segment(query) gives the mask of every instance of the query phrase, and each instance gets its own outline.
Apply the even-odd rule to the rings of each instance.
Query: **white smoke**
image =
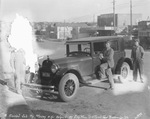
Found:
[[[29,66],[30,66],[30,71],[33,72],[35,71],[35,62],[37,62],[37,58],[36,54],[34,54],[32,42],[34,41],[32,40],[35,40],[31,25],[27,18],[24,18],[24,17],[17,14],[16,13],[16,17],[11,25],[11,32],[9,36],[8,40],[11,46],[15,48],[16,50],[23,49],[25,52],[26,65]]]
[[[143,76],[143,79],[144,83],[141,83],[140,78],[138,75],[137,82],[133,81],[133,75],[130,75],[128,78],[130,79],[125,79],[127,80],[121,83],[115,83],[114,88],[114,90],[112,91],[114,95],[122,95],[128,93],[141,92],[145,91],[144,90],[147,86],[147,77],[145,76]]]

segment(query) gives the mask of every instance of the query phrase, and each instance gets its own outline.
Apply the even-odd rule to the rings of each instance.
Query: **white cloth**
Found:
[[[11,33],[8,39],[9,42],[11,46],[17,49],[17,50],[22,49],[25,51],[26,66],[30,66],[30,70],[31,72],[35,72],[35,64],[37,61],[37,56],[38,55],[34,54],[33,49],[33,47],[32,43],[34,39],[35,40],[33,33],[31,24],[29,22],[26,18],[22,17],[23,16],[16,15],[16,19],[14,21],[11,26]]]

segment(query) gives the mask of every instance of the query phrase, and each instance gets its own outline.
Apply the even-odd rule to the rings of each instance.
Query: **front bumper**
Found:
[[[25,86],[27,89],[28,89],[41,92],[48,93],[54,93],[54,88],[56,87],[52,86],[49,86],[37,84],[27,83],[21,85]]]

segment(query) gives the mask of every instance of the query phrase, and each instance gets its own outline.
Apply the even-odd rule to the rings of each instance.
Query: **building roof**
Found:
[[[63,26],[62,27],[66,26],[71,27],[87,27],[89,26],[85,23],[68,23],[58,22],[60,23],[55,23],[55,26],[61,26],[59,27]]]
[[[115,14],[111,13],[107,13],[109,14],[102,14],[98,16],[100,17],[105,17],[112,16]],[[129,15],[130,17],[130,14],[128,13],[116,13],[115,15]],[[133,17],[135,15],[142,16],[142,14],[140,13],[133,13]]]

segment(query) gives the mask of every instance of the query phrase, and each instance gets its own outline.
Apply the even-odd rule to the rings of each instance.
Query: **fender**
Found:
[[[56,72],[56,76],[60,76],[60,77],[64,76],[69,69],[67,68],[62,68],[64,69],[60,69]]]
[[[54,80],[52,82],[57,88],[58,86],[60,81],[63,76],[67,73],[72,73],[76,75],[78,77],[79,81],[83,79],[82,78],[80,74],[76,69],[72,69],[64,68],[65,69],[60,69],[60,70],[56,72]]]
[[[65,74],[71,70],[73,70],[77,71],[79,69],[78,65],[74,64],[71,65],[65,68],[61,68],[56,72],[56,76],[60,76],[61,77],[65,75]]]
[[[69,68],[62,68],[64,69],[59,69],[56,73],[52,82],[52,84],[56,86],[57,87],[58,87],[61,77],[62,77],[67,73],[68,69]]]
[[[127,62],[129,65],[131,70],[133,70],[133,64],[131,59],[126,57],[127,58],[122,58],[124,57],[120,58],[116,66],[115,71],[116,74],[120,74],[122,64],[124,63],[122,62]]]

